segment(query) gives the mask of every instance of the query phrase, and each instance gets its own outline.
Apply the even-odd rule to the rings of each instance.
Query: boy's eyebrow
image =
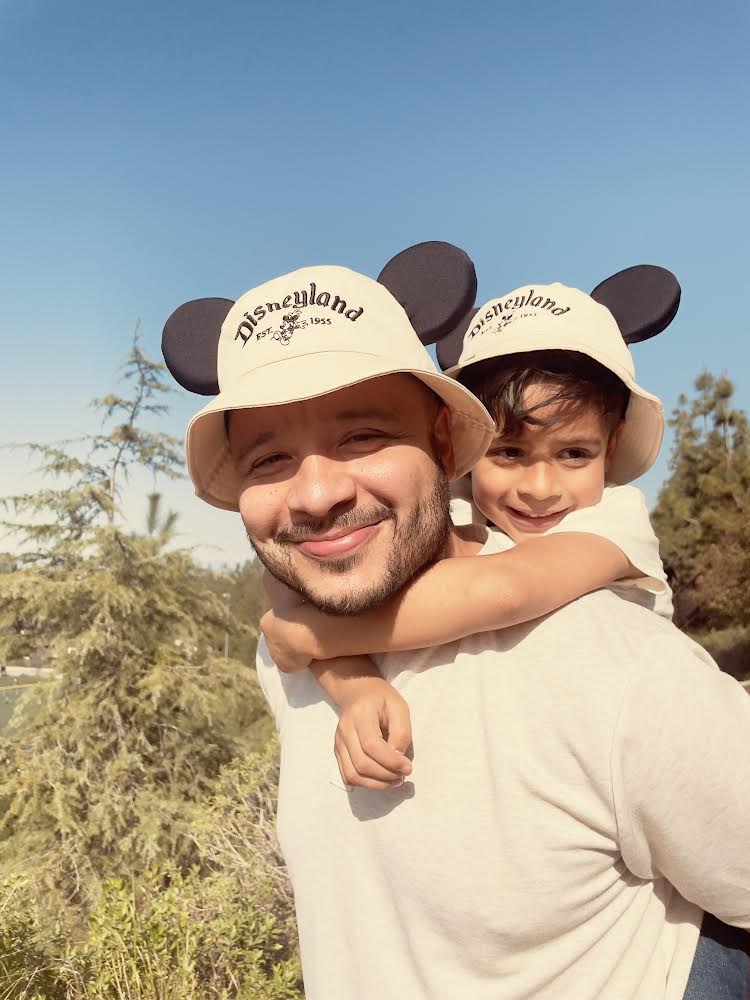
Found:
[[[592,447],[601,444],[601,439],[596,437],[591,438],[583,437],[576,437],[578,438],[564,439],[556,438],[556,443],[564,447],[587,446]]]

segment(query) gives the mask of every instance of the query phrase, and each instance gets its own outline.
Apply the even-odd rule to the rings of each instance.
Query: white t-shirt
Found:
[[[593,506],[576,510],[567,515],[560,523],[544,533],[581,532],[596,534],[611,540],[624,552],[631,564],[643,573],[643,577],[617,581],[608,588],[627,600],[634,601],[671,621],[673,614],[672,595],[659,553],[659,543],[650,522],[644,496],[638,488],[627,485],[605,487],[600,502]],[[472,501],[470,477],[467,476],[452,485],[451,515],[456,525],[485,524],[486,520]],[[512,548],[515,543],[503,533],[497,543],[503,551]]]
[[[387,792],[342,788],[331,751],[338,715],[309,671],[283,676],[276,669],[261,641],[257,671],[280,733],[281,765],[277,831],[294,887],[307,999],[323,1000],[682,1000],[705,909],[736,926],[750,927],[750,700],[737,682],[721,673],[707,654],[660,617],[603,589],[533,623],[475,636],[434,649],[374,657],[382,673],[408,700],[414,729],[413,779]],[[498,533],[490,533],[482,553],[498,551]]]

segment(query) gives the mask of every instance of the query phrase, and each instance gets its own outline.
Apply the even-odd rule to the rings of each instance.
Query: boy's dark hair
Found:
[[[624,417],[631,393],[619,378],[601,364],[581,353],[562,350],[548,350],[517,353],[476,363],[459,373],[459,381],[478,397],[495,419],[497,426],[504,434],[515,435],[521,433],[524,423],[547,427],[565,417],[572,417],[588,406],[596,408],[604,418],[611,435]],[[551,391],[547,398],[531,407],[524,405],[525,390],[536,385],[548,386]],[[562,410],[552,419],[538,412],[549,406],[559,404]]]

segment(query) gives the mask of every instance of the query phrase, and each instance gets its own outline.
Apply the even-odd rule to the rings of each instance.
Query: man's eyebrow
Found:
[[[399,414],[395,411],[384,408],[370,407],[365,408],[355,408],[337,412],[335,419],[339,422],[366,419],[376,419],[394,422],[399,419]]]
[[[335,420],[340,423],[365,419],[378,419],[393,423],[399,419],[399,415],[396,411],[392,411],[385,408],[369,407],[365,408],[354,408],[339,412],[335,414]],[[278,432],[273,429],[258,434],[247,443],[237,457],[237,461],[242,461],[255,450],[268,444],[276,438]]]
[[[276,430],[268,430],[257,435],[248,442],[237,457],[237,461],[240,462],[246,458],[251,453],[255,450],[271,442],[276,436]]]

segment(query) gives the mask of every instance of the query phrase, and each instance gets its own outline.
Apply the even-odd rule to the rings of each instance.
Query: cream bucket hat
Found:
[[[398,373],[412,374],[435,392],[450,409],[456,478],[463,475],[483,456],[495,428],[492,419],[480,402],[461,384],[439,372],[420,340],[404,308],[384,284],[341,266],[306,267],[267,282],[243,294],[237,301],[211,299],[188,302],[173,313],[164,328],[163,351],[168,367],[182,385],[199,392],[219,391],[189,422],[186,445],[188,470],[198,496],[214,506],[237,511],[240,483],[228,445],[225,412],[237,409],[278,406],[323,395],[371,379]],[[467,277],[467,262],[473,278],[473,266],[463,252],[444,244],[423,244],[394,258],[396,278],[393,288],[401,292],[411,284],[419,291],[408,304],[423,327],[449,326],[467,311],[467,298],[474,295]]]
[[[643,305],[632,299],[624,304],[629,315],[629,326],[624,316],[620,326],[609,308],[582,291],[560,284],[523,286],[488,302],[476,312],[463,336],[463,344],[458,362],[445,372],[456,379],[470,366],[485,361],[533,351],[563,350],[580,353],[596,361],[617,376],[631,393],[624,421],[608,471],[608,481],[615,484],[627,484],[648,470],[658,454],[664,431],[664,416],[661,401],[637,384],[632,356],[625,339],[633,341],[652,336],[671,322],[679,302],[679,285],[669,272],[647,266],[638,285],[638,267],[620,273],[609,290],[623,291],[625,284],[636,281],[631,291],[644,288],[643,277],[651,278],[649,306],[644,312]],[[654,310],[654,278],[662,291],[670,290]],[[619,312],[618,296],[612,296],[612,305]],[[649,322],[632,322],[635,313]],[[607,290],[605,281],[592,295],[604,288],[603,299]]]

